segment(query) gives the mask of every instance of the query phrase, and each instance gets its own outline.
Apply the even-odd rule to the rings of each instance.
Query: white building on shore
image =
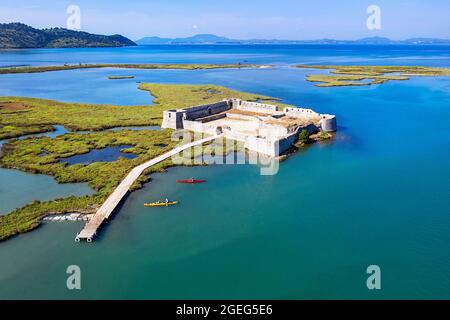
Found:
[[[182,129],[209,134],[222,134],[227,138],[244,142],[244,146],[249,150],[271,156],[277,156],[290,149],[298,139],[300,132],[304,129],[311,134],[319,131],[330,132],[337,131],[336,115],[320,114],[310,109],[287,107],[280,111],[278,106],[269,104],[245,101],[238,99],[228,99],[216,103],[197,106],[181,109],[164,111],[162,128]]]

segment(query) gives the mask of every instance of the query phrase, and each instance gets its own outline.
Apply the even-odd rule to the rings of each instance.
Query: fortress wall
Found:
[[[245,141],[244,147],[248,149],[248,150],[264,154],[271,156],[277,156],[278,154],[278,144],[273,140],[264,139],[256,137],[248,137]]]
[[[278,111],[278,107],[274,105],[251,102],[245,101],[238,99],[231,99],[230,102],[233,108],[240,110],[259,113],[266,113],[270,114],[274,113]]]
[[[227,118],[240,120],[247,121],[258,122],[263,123],[268,119],[269,119],[270,115],[266,116],[267,115],[249,115],[233,113],[227,113]]]
[[[163,111],[163,121],[161,127],[164,128],[179,129],[183,129],[183,124],[184,112],[180,111],[173,110]]]
[[[227,130],[224,132],[224,136],[228,139],[236,140],[241,142],[245,142],[247,138],[246,136],[243,136],[239,134],[232,131]]]
[[[220,102],[198,106],[193,107],[185,109],[186,115],[186,119],[189,120],[196,120],[194,119],[205,117],[225,111],[230,109],[231,108],[228,103],[227,101],[220,101]]]
[[[299,132],[296,133],[300,134],[303,129],[307,129],[306,130],[308,133],[309,134],[317,133],[319,130],[319,129],[316,125],[312,124],[308,124],[308,125],[304,127],[297,131]]]
[[[320,117],[320,114],[312,110],[313,109],[300,108],[286,107],[284,110],[285,114],[290,117],[301,118],[307,118]]]
[[[227,113],[227,118],[240,120],[249,121],[259,121],[258,118],[259,117],[254,116],[241,114],[231,113]]]
[[[320,114],[310,109],[300,108],[296,108],[286,107],[284,111],[286,115],[291,117],[308,118],[320,118],[320,126],[323,131],[328,132],[336,131],[337,129],[336,116],[327,114]]]
[[[204,123],[220,119],[227,117],[228,116],[224,113],[220,113],[210,116],[206,116],[208,117],[201,118],[197,120],[196,121]]]
[[[267,124],[263,122],[260,122],[259,129],[259,133],[261,136],[265,136],[269,138],[277,138],[281,136],[284,136],[288,134],[288,129],[282,126],[270,124]]]
[[[293,144],[297,141],[297,134],[293,134],[288,136],[281,139],[264,139],[256,137],[248,137],[245,141],[245,146],[248,150],[267,155],[274,157],[278,156],[282,153],[285,152],[291,148]]]
[[[279,146],[278,145],[279,152],[277,155],[287,151],[292,148],[292,147],[298,139],[298,134],[291,134],[289,136],[279,140],[278,142]]]
[[[306,130],[308,133],[309,134],[313,134],[318,132],[319,130],[319,129],[316,125],[312,124],[308,124],[308,125],[300,127],[297,127],[295,131],[291,130],[289,133],[289,137],[293,137],[295,143],[297,139],[298,141],[299,136],[302,131],[302,130]]]
[[[313,124],[308,124],[308,125],[302,128],[298,128],[297,132],[294,133],[279,140],[278,143],[279,154],[278,155],[287,151],[292,148],[294,144],[298,141],[299,135],[303,129],[307,130],[308,133],[311,134],[315,133],[319,131],[319,128]]]
[[[209,125],[209,121],[217,120],[224,117],[228,117],[232,119],[247,120],[251,126],[258,130],[259,136],[250,136],[241,133],[228,130],[224,131],[225,136],[229,138],[244,142],[247,149],[252,151],[271,156],[277,156],[282,153],[291,148],[293,143],[298,140],[298,136],[303,129],[307,130],[309,134],[317,132],[320,129],[325,132],[336,131],[337,127],[336,120],[336,116],[327,114],[320,114],[310,109],[285,107],[284,113],[289,117],[308,119],[316,118],[321,120],[318,125],[310,124],[304,127],[292,128],[289,129],[278,125],[264,123],[265,115],[247,115],[232,113],[223,113],[232,108],[244,111],[267,114],[267,116],[282,116],[284,112],[278,111],[278,107],[274,105],[243,101],[239,99],[231,99],[215,103],[177,110],[170,110],[162,112],[164,116],[161,128],[183,129],[212,135],[217,134],[217,125]]]
[[[206,123],[204,123],[196,121],[184,120],[184,129],[196,132],[198,132],[215,135],[216,133],[216,126],[209,125]]]
[[[332,115],[322,115],[322,119],[320,121],[321,129],[325,132],[333,132],[337,130],[337,127],[336,116]]]

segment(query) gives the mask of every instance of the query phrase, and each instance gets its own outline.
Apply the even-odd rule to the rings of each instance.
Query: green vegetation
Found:
[[[85,134],[67,134],[53,139],[46,137],[12,141],[4,146],[4,155],[0,160],[1,167],[14,168],[28,172],[52,175],[59,183],[87,182],[97,193],[92,196],[63,198],[56,201],[36,202],[16,210],[5,216],[0,217],[0,239],[6,238],[18,232],[23,232],[31,229],[38,225],[40,218],[44,215],[51,213],[79,212],[84,213],[93,211],[114,189],[132,168],[161,154],[168,151],[178,143],[171,140],[171,130],[151,131],[138,131],[124,130]],[[69,165],[59,162],[60,159],[110,146],[122,145],[123,143],[134,147],[125,150],[138,156],[137,158],[131,159],[120,158],[112,162],[99,162],[86,165],[79,164]],[[150,168],[147,173],[158,171],[165,167],[160,164]],[[132,189],[138,189],[146,179],[139,179]],[[158,146],[164,140],[164,147]],[[165,166],[171,164],[166,162]]]
[[[135,77],[133,76],[108,76],[108,79],[112,80],[125,79],[132,79]]]
[[[303,129],[300,133],[298,141],[294,144],[293,148],[287,152],[287,154],[282,155],[279,160],[284,160],[288,154],[290,154],[302,149],[304,149],[313,144],[317,142],[323,142],[329,140],[330,140],[335,137],[335,133],[331,133],[322,131],[315,132],[317,133],[310,134],[305,130]]]
[[[440,68],[409,66],[318,66],[298,65],[297,68],[311,68],[316,69],[331,70],[332,75],[322,75],[318,74],[308,75],[306,79],[311,82],[320,82],[315,86],[322,87],[345,86],[360,86],[378,84],[382,84],[388,81],[395,80],[409,80],[409,76],[450,76],[450,68]],[[371,81],[361,82],[365,80],[369,80]]]
[[[238,98],[249,101],[259,101],[263,103],[268,101],[272,102],[276,100],[275,98],[232,90],[221,86],[211,85],[176,85],[156,84],[144,83],[139,85],[139,89],[149,91],[154,98],[153,102],[155,103],[157,108],[161,108],[161,111],[176,108],[183,108],[195,105],[213,103],[224,99],[228,99],[231,97]],[[278,102],[273,104],[281,105]]]
[[[319,132],[311,135],[310,136],[309,138],[314,141],[323,141],[331,139],[334,135],[332,133],[320,131]]]
[[[133,130],[113,131],[85,134],[67,134],[54,138],[43,137],[12,141],[4,146],[4,155],[0,160],[2,167],[19,169],[23,171],[51,175],[60,183],[88,182],[91,187],[101,196],[107,196],[118,182],[135,166],[171,149],[177,142],[171,140],[171,130],[166,129],[159,131]],[[87,165],[78,164],[74,165],[69,165],[59,162],[60,159],[86,153],[94,149],[100,149],[110,146],[133,145],[125,151],[139,156],[133,159],[121,159],[111,162],[100,162]],[[164,146],[160,146],[160,142],[164,142]]]
[[[10,141],[3,146],[3,154],[0,159],[0,167],[13,168],[28,172],[51,175],[60,183],[87,182],[96,192],[95,196],[71,197],[42,202],[36,201],[5,215],[0,217],[0,241],[16,234],[32,230],[38,226],[43,216],[50,214],[72,212],[93,213],[132,168],[173,148],[178,142],[171,139],[172,130],[167,129],[159,131],[130,131],[132,130],[94,132],[86,134],[69,133],[55,138],[42,137]],[[177,85],[141,84],[140,89],[150,91],[155,98],[153,106],[140,106],[134,107],[69,103],[31,98],[9,97],[0,97],[0,122],[0,137],[22,134],[31,130],[48,130],[53,124],[60,124],[75,131],[80,130],[95,131],[120,126],[133,126],[161,124],[163,110],[213,102],[226,98],[234,97],[252,101],[269,101],[273,98],[235,91],[223,87],[211,85]],[[133,159],[121,158],[112,162],[100,162],[87,165],[78,164],[70,165],[59,163],[60,159],[102,148],[119,145],[133,145],[128,151],[138,156]],[[162,170],[174,164],[169,159],[146,170],[130,190],[135,190],[148,180],[147,174]]]
[[[272,101],[272,98],[258,95],[234,91],[223,87],[210,85],[167,85],[143,83],[139,85],[139,89],[149,91],[155,97],[153,106],[117,106],[92,104],[64,103],[51,100],[17,97],[0,97],[0,106],[12,104],[23,107],[14,109],[6,108],[0,108],[0,139],[11,138],[30,133],[45,132],[54,130],[52,125],[57,124],[62,125],[73,131],[98,131],[114,127],[133,126],[160,125],[162,120],[162,111],[174,108],[181,108],[204,103],[210,103],[230,97],[238,97],[251,101]]]
[[[92,34],[84,32],[69,30],[64,28],[36,29],[21,23],[8,23],[4,24],[0,24],[0,48],[45,48],[43,47],[60,48],[89,47],[111,47],[134,46],[137,44],[127,38],[120,35],[115,35],[109,36]]]
[[[72,103],[66,103],[49,100],[31,98],[13,97],[0,97],[0,104],[13,104],[25,106],[21,109],[13,110],[5,108],[0,108],[0,139],[10,138],[20,136],[28,133],[43,132],[54,130],[52,124],[60,124],[73,131],[78,131],[85,130],[96,131],[121,126],[134,126],[159,125],[161,117],[160,110],[159,111],[147,106],[138,106],[132,107],[122,106],[100,105]]]
[[[303,144],[306,144],[310,142],[310,140],[308,132],[306,129],[302,129],[302,130],[299,136],[299,142]]]
[[[24,126],[22,127],[18,126],[7,125],[0,127],[0,140],[13,138],[26,135],[36,134],[48,132],[53,131],[55,130],[53,126],[49,126],[45,125],[41,126]]]
[[[370,77],[362,75],[308,75],[306,79],[311,82],[321,82],[315,85],[318,87],[322,87],[345,86],[362,86],[376,84],[381,84],[387,81],[392,80],[407,80],[410,78],[403,76],[370,76]],[[362,81],[364,80],[373,80],[370,82],[356,82],[358,81]]]
[[[18,67],[0,68],[0,74],[34,73],[69,70],[80,69],[109,68],[132,69],[182,69],[187,70],[210,69],[235,68],[256,68],[261,66],[253,64],[242,64],[238,63],[234,64],[83,64],[79,64],[67,64],[55,66],[46,66],[24,67]]]

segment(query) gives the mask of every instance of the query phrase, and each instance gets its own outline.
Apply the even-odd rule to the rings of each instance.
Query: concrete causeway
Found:
[[[184,150],[218,138],[221,135],[214,135],[185,144],[177,147],[168,152],[161,155],[138,166],[132,169],[128,175],[122,181],[111,194],[85,226],[77,235],[75,239],[78,242],[85,239],[88,242],[92,242],[102,224],[107,220],[121,201],[129,191],[130,187],[143,172],[146,169],[173,156],[174,155]]]

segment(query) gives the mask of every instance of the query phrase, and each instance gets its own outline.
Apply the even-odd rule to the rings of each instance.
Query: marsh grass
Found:
[[[233,68],[257,68],[261,67],[260,65],[250,64],[239,64],[241,63],[233,64],[83,64],[69,64],[54,66],[21,67],[0,68],[0,74],[34,73],[48,72],[53,71],[59,71],[81,69],[109,68],[132,69],[178,69],[187,70],[210,69]]]
[[[297,68],[306,68],[332,70],[330,75],[321,75],[319,74],[307,75],[306,80],[312,82],[320,82],[314,85],[318,87],[351,86],[362,86],[378,84],[382,84],[389,81],[394,81],[409,80],[409,76],[450,76],[450,68],[438,68],[414,66],[318,66],[298,65]],[[361,82],[364,80],[370,80],[366,82]]]

